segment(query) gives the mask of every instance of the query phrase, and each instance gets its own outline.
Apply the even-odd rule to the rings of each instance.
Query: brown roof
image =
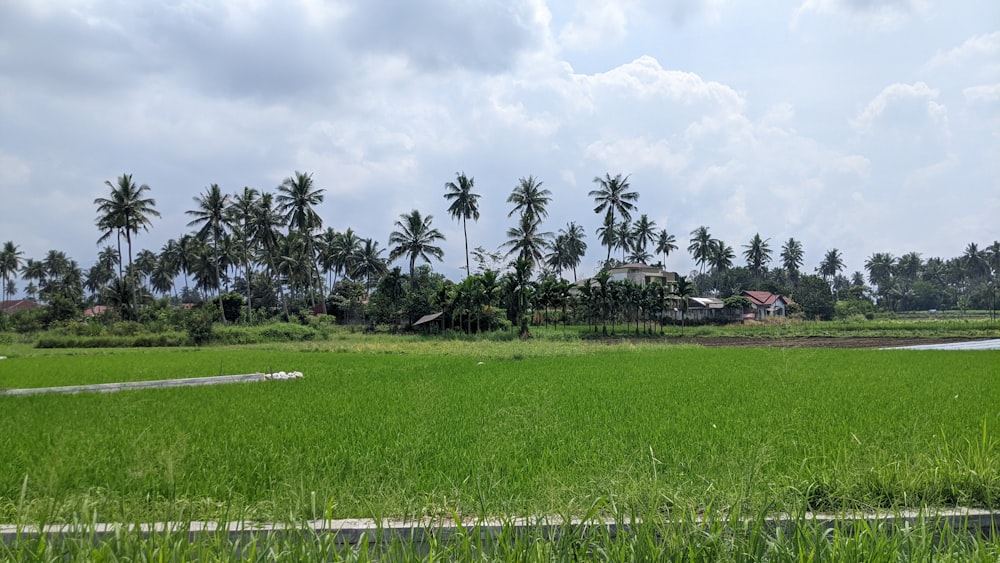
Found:
[[[19,311],[31,310],[39,305],[33,301],[26,299],[21,299],[19,300],[11,300],[0,302],[0,312],[8,313],[8,314]]]
[[[764,291],[743,291],[741,294],[749,299],[754,305],[770,306],[780,299],[787,304],[787,299],[786,299],[780,295]]]

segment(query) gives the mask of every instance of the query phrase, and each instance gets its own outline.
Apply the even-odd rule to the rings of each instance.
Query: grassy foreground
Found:
[[[248,348],[54,353],[12,357],[0,364],[0,386],[14,387],[217,374],[283,369],[305,372],[304,380],[209,387],[138,391],[104,395],[1,397],[0,521],[69,521],[83,510],[110,521],[233,519],[277,520],[367,516],[518,515],[585,511],[599,497],[625,509],[669,514],[687,509],[761,512],[909,506],[1000,506],[1000,405],[999,352],[938,352],[796,349],[720,349],[578,342],[470,342],[388,338]]]

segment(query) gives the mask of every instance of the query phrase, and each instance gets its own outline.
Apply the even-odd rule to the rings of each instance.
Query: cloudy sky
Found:
[[[483,218],[470,228],[470,247],[497,248],[509,226],[507,196],[520,177],[534,174],[554,193],[544,230],[555,231],[574,220],[586,227],[590,249],[580,271],[588,275],[604,255],[594,233],[600,222],[587,195],[597,175],[629,173],[632,187],[640,192],[639,209],[676,236],[683,250],[668,258],[667,268],[685,273],[695,267],[686,249],[690,231],[703,224],[737,251],[758,231],[776,251],[790,236],[804,242],[806,270],[813,270],[827,249],[840,248],[850,273],[875,251],[957,257],[970,241],[985,245],[1000,237],[1000,4],[994,0],[802,0],[778,2],[739,0],[339,0],[162,0],[6,0],[0,3],[0,241],[12,240],[31,258],[59,248],[87,268],[97,256],[94,198],[106,196],[105,182],[125,173],[150,186],[162,217],[137,238],[137,247],[155,249],[189,230],[184,212],[212,182],[233,194],[246,186],[271,191],[294,171],[310,172],[327,197],[319,210],[327,226],[378,239],[384,246],[398,216],[417,208],[447,235],[445,260],[434,268],[456,279],[463,261],[461,226],[447,215],[443,185],[461,171],[475,178]]]

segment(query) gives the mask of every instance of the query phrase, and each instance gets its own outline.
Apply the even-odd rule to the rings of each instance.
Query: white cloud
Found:
[[[912,121],[914,116],[922,114],[941,126],[945,130],[947,130],[947,117],[945,108],[934,101],[939,95],[939,91],[931,88],[924,82],[917,82],[913,84],[893,84],[886,87],[874,98],[863,109],[851,122],[852,128],[861,133],[870,133],[874,126],[878,123],[885,120],[902,121]]]
[[[972,58],[986,57],[996,62],[996,57],[1000,55],[1000,31],[987,34],[977,35],[968,39],[959,46],[944,52],[939,50],[935,56],[924,65],[928,69],[932,69],[957,64]]]

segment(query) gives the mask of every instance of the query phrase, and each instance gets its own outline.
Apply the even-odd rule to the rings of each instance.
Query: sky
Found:
[[[1000,4],[994,0],[791,0],[417,0],[164,0],[5,0],[0,3],[0,242],[11,240],[29,257],[40,259],[50,249],[62,250],[86,269],[98,253],[95,199],[108,195],[104,182],[125,173],[150,189],[161,217],[135,239],[135,247],[159,251],[167,240],[191,231],[185,213],[211,183],[232,194],[248,186],[270,192],[295,171],[308,172],[326,197],[318,209],[326,227],[354,230],[385,245],[398,217],[417,208],[446,236],[444,261],[432,266],[454,280],[464,276],[462,225],[448,215],[443,186],[462,172],[474,178],[482,216],[469,226],[469,246],[496,250],[515,221],[505,200],[520,178],[535,175],[553,195],[543,230],[556,232],[572,220],[586,228],[590,248],[578,272],[590,276],[605,254],[594,231],[601,223],[589,194],[596,176],[624,174],[639,194],[638,210],[677,237],[680,250],[667,258],[666,269],[685,273],[696,267],[686,250],[692,230],[702,225],[740,253],[756,232],[769,241],[777,265],[781,244],[791,236],[803,243],[806,271],[813,271],[829,249],[840,249],[849,275],[875,252],[955,257],[972,241],[982,247],[1000,238]]]

